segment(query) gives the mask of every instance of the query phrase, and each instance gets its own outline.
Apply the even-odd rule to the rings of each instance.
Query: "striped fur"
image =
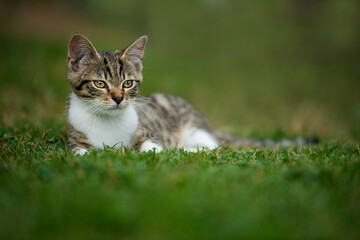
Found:
[[[137,97],[140,86],[143,80],[142,72],[142,58],[147,40],[147,37],[141,37],[124,50],[112,52],[97,52],[88,39],[82,35],[76,33],[70,41],[68,55],[68,78],[72,87],[73,93],[71,94],[68,115],[69,134],[68,147],[76,154],[84,154],[88,148],[102,149],[106,145],[117,148],[124,146],[140,151],[145,151],[154,149],[158,151],[170,147],[184,148],[189,151],[196,151],[204,147],[212,149],[221,145],[238,146],[270,145],[279,144],[285,145],[306,143],[305,139],[284,140],[280,142],[238,138],[221,132],[214,128],[201,114],[182,98],[175,96],[163,94],[154,94],[148,97]],[[130,80],[133,86],[126,88],[124,83]],[[102,88],[98,86],[106,86]]]

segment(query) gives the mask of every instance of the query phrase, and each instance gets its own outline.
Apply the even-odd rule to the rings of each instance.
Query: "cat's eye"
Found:
[[[124,82],[123,85],[124,88],[129,88],[133,85],[133,81],[132,80],[128,80]]]
[[[99,80],[95,80],[94,82],[95,86],[99,88],[103,88],[107,87],[106,83],[103,81]]]

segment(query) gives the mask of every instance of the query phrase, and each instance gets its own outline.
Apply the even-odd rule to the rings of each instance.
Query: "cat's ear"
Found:
[[[78,71],[81,66],[82,60],[83,60],[88,57],[92,58],[96,58],[99,57],[97,52],[96,50],[89,40],[84,36],[80,34],[75,34],[70,41],[68,48],[68,68],[76,72],[77,71]]]
[[[124,50],[120,52],[122,52],[122,57],[124,57],[134,65],[138,72],[142,70],[142,60],[144,53],[145,47],[148,40],[147,36],[142,36],[133,43],[128,47]]]

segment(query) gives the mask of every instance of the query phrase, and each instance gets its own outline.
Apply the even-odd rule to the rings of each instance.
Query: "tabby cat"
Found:
[[[153,150],[157,152],[170,147],[182,148],[187,151],[197,151],[204,148],[213,149],[221,145],[244,146],[284,144],[304,144],[307,139],[284,140],[280,141],[243,139],[226,134],[214,128],[201,114],[182,98],[165,94],[154,94],[148,97],[137,97],[140,86],[143,80],[142,71],[142,62],[145,46],[148,40],[146,36],[142,36],[125,49],[112,52],[98,52],[87,38],[80,34],[75,34],[70,41],[68,49],[68,78],[72,87],[68,111],[68,147],[76,154],[84,155],[88,148],[103,149],[105,145],[116,148],[126,147],[140,151],[146,151]]]

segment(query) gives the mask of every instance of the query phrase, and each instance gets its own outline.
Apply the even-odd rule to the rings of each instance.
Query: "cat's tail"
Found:
[[[276,140],[264,139],[260,139],[242,138],[224,133],[219,131],[215,132],[215,136],[220,143],[220,145],[223,145],[233,147],[237,147],[242,146],[246,147],[261,146],[295,146],[312,145],[317,144],[319,143],[319,139],[315,137],[301,137],[290,139],[285,139],[287,138]]]

